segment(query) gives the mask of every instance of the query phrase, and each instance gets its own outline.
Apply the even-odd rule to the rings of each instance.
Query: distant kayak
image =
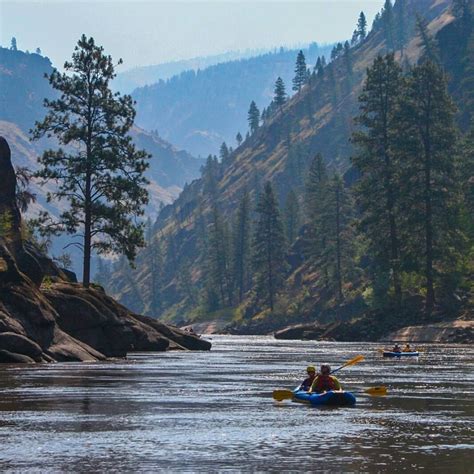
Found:
[[[352,406],[356,403],[356,399],[354,395],[350,392],[344,391],[330,391],[319,394],[315,393],[310,394],[305,391],[294,391],[294,397],[295,401],[305,402],[315,406]]]
[[[406,352],[400,352],[384,351],[383,353],[383,357],[415,357],[419,356],[419,352],[418,351]]]

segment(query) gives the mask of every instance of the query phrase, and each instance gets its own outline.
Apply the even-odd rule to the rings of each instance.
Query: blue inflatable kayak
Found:
[[[415,357],[419,356],[419,352],[418,351],[408,352],[400,352],[384,351],[383,353],[383,357]]]
[[[354,395],[350,392],[344,391],[330,391],[319,394],[315,393],[308,394],[310,393],[300,390],[302,391],[294,391],[294,398],[298,401],[304,402],[316,406],[351,406],[356,403],[356,399]]]

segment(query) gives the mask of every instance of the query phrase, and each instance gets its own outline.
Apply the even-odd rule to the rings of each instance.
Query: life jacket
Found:
[[[336,390],[337,387],[333,377],[329,375],[318,375],[313,383],[312,390],[319,393],[324,391],[335,390]]]
[[[316,376],[311,377],[311,375],[304,380],[300,386],[300,389],[307,391],[311,388],[313,382],[316,377]]]

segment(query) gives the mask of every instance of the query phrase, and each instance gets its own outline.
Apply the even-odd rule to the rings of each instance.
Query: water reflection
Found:
[[[472,426],[474,411],[474,349],[466,346],[428,346],[425,354],[414,360],[383,360],[373,344],[356,344],[279,341],[262,337],[223,337],[213,337],[213,351],[206,353],[135,354],[128,360],[104,363],[70,364],[0,368],[0,470],[81,471],[147,471],[159,469],[178,471],[213,471],[229,469],[256,470],[314,470],[384,472],[423,470],[431,471],[472,472],[473,453]],[[368,360],[340,373],[342,383],[359,395],[356,408],[316,409],[299,404],[272,402],[271,391],[275,388],[291,388],[303,375],[305,365],[327,362],[336,366],[362,352]],[[363,394],[363,388],[382,384],[389,386],[388,397],[376,398]]]

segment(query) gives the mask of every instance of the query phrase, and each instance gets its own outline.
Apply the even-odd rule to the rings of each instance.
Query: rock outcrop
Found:
[[[123,357],[130,351],[158,351],[178,349],[209,350],[211,346],[209,342],[185,333],[177,328],[169,327],[150,318],[134,314],[105,294],[101,288],[85,288],[74,282],[74,275],[59,269],[53,261],[44,255],[32,244],[23,240],[21,234],[21,216],[16,203],[16,178],[11,161],[9,145],[4,138],[0,137],[0,245],[0,362],[19,363],[104,360],[108,357]],[[42,284],[45,276],[49,277],[46,284]]]

